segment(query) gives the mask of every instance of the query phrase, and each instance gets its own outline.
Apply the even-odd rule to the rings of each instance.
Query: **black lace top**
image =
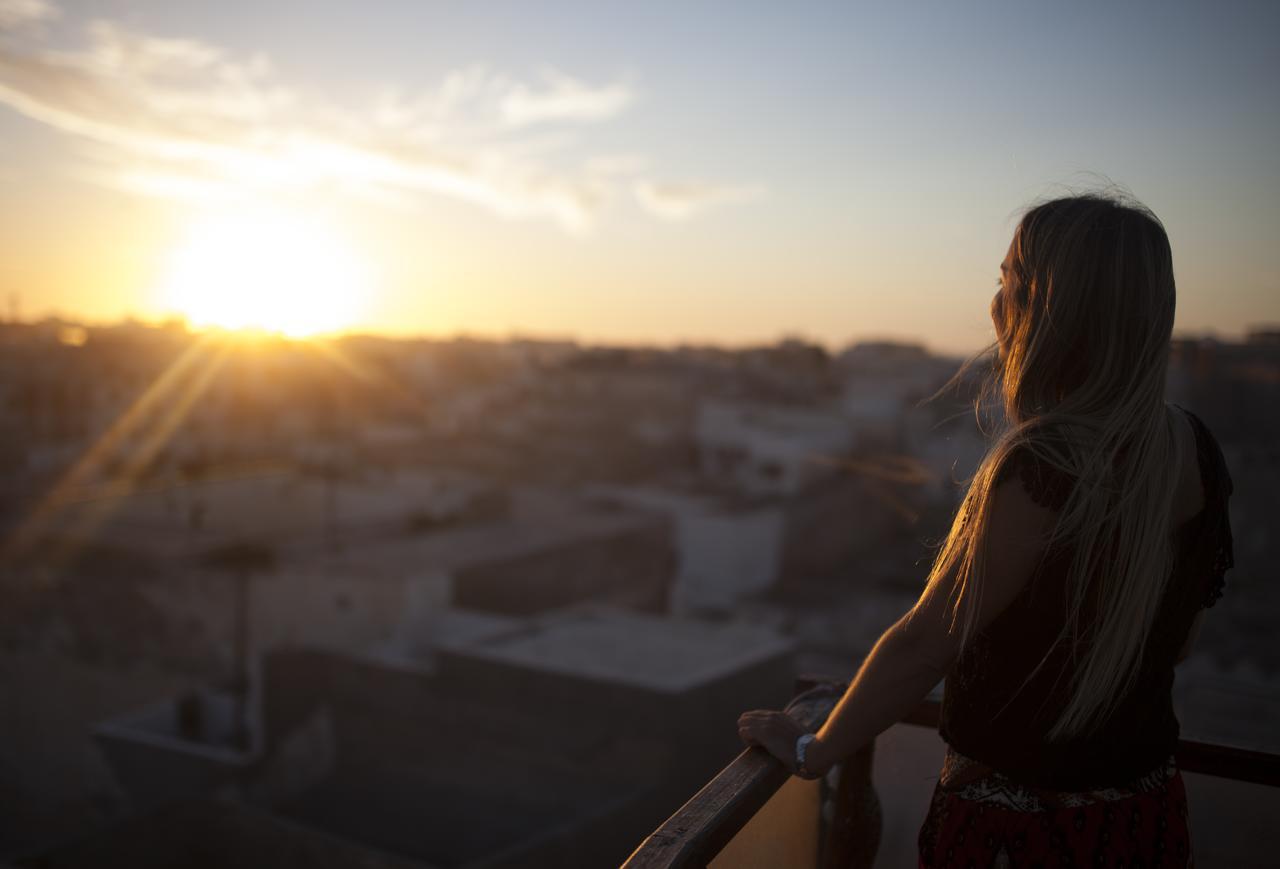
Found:
[[[1071,660],[1065,641],[1059,641],[1068,599],[1065,577],[1072,553],[1052,550],[1014,602],[975,637],[947,675],[939,733],[957,752],[982,762],[1026,785],[1066,791],[1119,786],[1166,762],[1176,745],[1180,729],[1170,700],[1176,660],[1197,613],[1222,597],[1226,570],[1234,564],[1228,508],[1232,482],[1216,439],[1196,416],[1186,412],[1194,428],[1204,497],[1203,509],[1177,530],[1174,568],[1134,685],[1099,731],[1063,742],[1051,743],[1045,737],[1070,696]],[[1070,492],[1072,480],[1020,453],[1011,460],[1008,471],[1020,475],[1028,492],[1043,506],[1060,509]],[[1027,675],[1043,657],[1044,663],[1034,675]]]

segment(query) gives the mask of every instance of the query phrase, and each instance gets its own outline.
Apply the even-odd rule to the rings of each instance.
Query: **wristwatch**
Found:
[[[821,777],[806,768],[806,752],[810,744],[816,739],[816,735],[812,733],[805,733],[798,737],[795,748],[796,764],[796,775],[805,779],[815,779]]]

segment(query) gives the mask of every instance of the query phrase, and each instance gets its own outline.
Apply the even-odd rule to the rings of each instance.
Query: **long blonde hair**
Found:
[[[1014,236],[1010,270],[993,310],[999,342],[989,389],[999,393],[1006,421],[975,475],[928,578],[931,591],[951,585],[952,629],[960,622],[962,651],[973,639],[984,566],[991,497],[1002,470],[1018,450],[1075,481],[1045,546],[1069,546],[1067,613],[1058,642],[1068,642],[1074,675],[1070,698],[1046,737],[1054,741],[1090,732],[1100,726],[1135,682],[1172,565],[1170,525],[1181,459],[1164,393],[1176,298],[1171,253],[1164,227],[1145,206],[1116,197],[1093,194],[1049,200],[1026,211]]]

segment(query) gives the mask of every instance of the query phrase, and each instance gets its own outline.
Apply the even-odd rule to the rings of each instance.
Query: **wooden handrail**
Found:
[[[686,869],[706,866],[791,776],[787,769],[760,747],[746,749],[643,842],[623,865],[623,869]],[[834,799],[835,816],[830,824],[824,850],[824,866],[871,866],[880,833],[878,806],[870,781],[873,744],[842,764]],[[1229,746],[1182,739],[1174,753],[1180,770],[1273,787],[1280,786],[1280,755]],[[803,677],[796,682],[800,693],[786,709],[810,730],[819,729],[846,688],[843,684]],[[927,699],[901,719],[903,723],[936,729],[940,715],[940,701]]]

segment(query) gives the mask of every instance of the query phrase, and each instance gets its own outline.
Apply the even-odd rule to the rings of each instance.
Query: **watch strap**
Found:
[[[816,735],[812,733],[805,733],[798,737],[795,750],[796,758],[796,774],[803,778],[812,779],[818,777],[806,767],[806,755],[809,745],[816,739]]]

